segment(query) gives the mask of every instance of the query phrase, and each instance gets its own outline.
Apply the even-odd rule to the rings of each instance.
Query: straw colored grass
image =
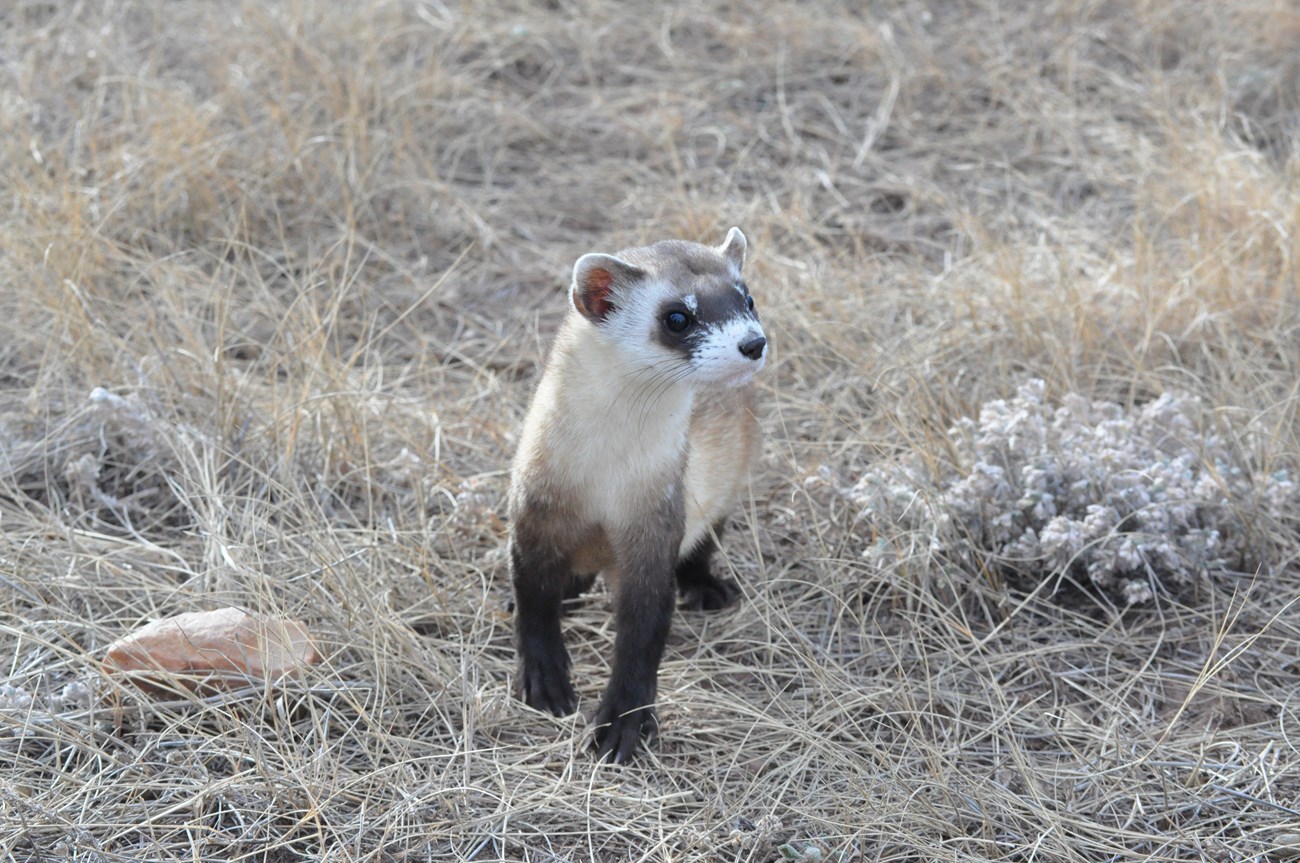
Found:
[[[1267,566],[1131,610],[1010,587],[983,571],[935,570],[922,547],[885,570],[866,564],[860,514],[833,490],[885,458],[943,456],[944,429],[1029,379],[1131,406],[1176,389],[1254,434],[1256,465],[1296,470],[1300,367],[1297,13],[1287,2],[862,4],[529,2],[18,2],[0,16],[0,684],[0,860],[815,860],[1283,860],[1300,853],[1300,538],[1293,523],[1272,524]],[[660,675],[662,738],[646,757],[622,770],[593,762],[583,717],[543,717],[514,699],[503,497],[516,434],[578,254],[675,236],[718,243],[732,223],[744,227],[754,250],[748,273],[774,347],[764,378],[766,457],[718,558],[745,586],[740,606],[715,615],[678,614]],[[108,642],[151,618],[231,603],[308,620],[327,659],[302,679],[277,688],[158,700],[101,677],[97,664]],[[608,673],[612,626],[600,591],[565,620],[583,713],[592,711]]]

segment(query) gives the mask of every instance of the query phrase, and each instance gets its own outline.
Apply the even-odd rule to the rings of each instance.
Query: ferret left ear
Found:
[[[615,308],[615,295],[618,289],[627,287],[646,276],[644,271],[612,255],[591,253],[582,256],[575,264],[571,296],[571,302],[582,315],[594,323],[602,323]]]
[[[730,262],[738,272],[743,268],[747,247],[746,237],[738,227],[731,227],[724,242],[719,248],[720,254]]]

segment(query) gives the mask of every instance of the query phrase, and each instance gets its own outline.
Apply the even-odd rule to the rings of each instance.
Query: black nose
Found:
[[[757,360],[762,357],[766,344],[766,339],[762,336],[756,336],[745,341],[739,344],[739,351],[747,357],[753,360]]]

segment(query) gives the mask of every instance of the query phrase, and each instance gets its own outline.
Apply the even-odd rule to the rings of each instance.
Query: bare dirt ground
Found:
[[[1177,389],[1256,431],[1257,463],[1295,470],[1300,360],[1299,12],[1288,2],[811,3],[413,2],[15,2],[0,11],[0,444],[0,851],[4,860],[1038,860],[1286,860],[1300,855],[1300,534],[1275,524],[1261,568],[1125,610],[905,558],[887,570],[866,564],[862,514],[834,490],[884,459],[942,451],[943,429],[1026,380],[1131,405]],[[678,236],[717,244],[733,223],[751,238],[749,278],[775,349],[764,378],[766,459],[718,561],[745,585],[739,608],[677,617],[660,679],[662,737],[650,756],[623,770],[593,762],[582,715],[555,720],[514,701],[503,497],[514,439],[578,254]],[[158,699],[101,677],[98,662],[112,639],[160,615],[235,604],[309,621],[326,661],[283,688]],[[613,632],[600,592],[565,623],[584,714],[604,687]]]

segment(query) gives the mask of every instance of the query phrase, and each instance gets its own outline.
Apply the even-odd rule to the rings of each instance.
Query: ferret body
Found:
[[[745,488],[760,441],[751,380],[766,360],[766,339],[741,273],[746,249],[745,235],[733,227],[720,247],[671,240],[610,255],[586,254],[575,264],[569,312],[557,336],[527,416],[513,466],[510,496],[510,565],[516,600],[516,637],[521,695],[528,704],[564,716],[576,706],[560,626],[561,604],[603,573],[613,593],[617,629],[612,676],[594,719],[599,753],[624,762],[635,753],[641,735],[655,733],[656,676],[679,588],[696,608],[726,607],[736,596],[735,583],[715,578],[708,569],[715,537]]]

